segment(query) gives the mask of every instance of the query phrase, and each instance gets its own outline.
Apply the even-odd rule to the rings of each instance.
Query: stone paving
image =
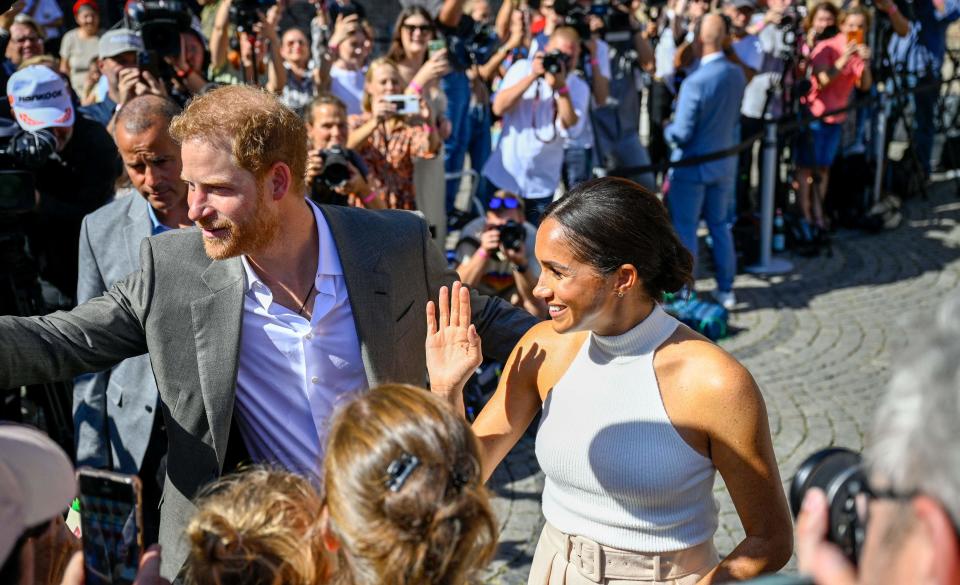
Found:
[[[791,257],[796,269],[785,276],[762,278],[740,274],[735,285],[740,303],[731,320],[735,333],[720,343],[750,369],[764,393],[779,467],[786,486],[798,466],[808,454],[832,444],[862,450],[873,410],[889,378],[891,364],[918,333],[916,323],[931,313],[944,296],[956,289],[960,275],[960,201],[954,181],[935,183],[927,201],[909,201],[904,207],[904,221],[898,229],[874,235],[842,233],[834,240],[832,256],[813,258]],[[493,584],[525,583],[536,542],[543,523],[539,503],[544,480],[535,459],[532,436],[526,437],[512,452],[490,480],[502,529],[497,558],[488,571],[485,582]],[[730,552],[743,536],[743,529],[719,475],[714,492],[720,507],[720,526],[714,542],[722,555]],[[697,289],[707,289],[713,281],[702,281]]]

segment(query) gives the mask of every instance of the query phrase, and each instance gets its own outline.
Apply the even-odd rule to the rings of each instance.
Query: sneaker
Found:
[[[717,290],[713,294],[715,301],[728,310],[732,310],[737,303],[735,295],[733,291],[721,291]]]

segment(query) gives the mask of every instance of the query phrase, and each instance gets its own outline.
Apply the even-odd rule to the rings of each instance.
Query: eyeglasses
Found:
[[[412,32],[418,31],[422,33],[433,33],[434,29],[432,25],[428,24],[407,24],[405,23],[401,25],[402,29],[409,33],[414,33]]]
[[[23,44],[39,42],[41,37],[34,35],[32,36],[27,36],[23,37],[13,38],[10,40],[15,44]]]
[[[494,211],[502,209],[506,209],[511,210],[519,208],[520,204],[517,199],[510,197],[505,198],[503,197],[495,197],[490,200],[488,206],[489,210]]]

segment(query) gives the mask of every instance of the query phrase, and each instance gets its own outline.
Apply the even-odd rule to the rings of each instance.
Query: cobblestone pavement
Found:
[[[889,377],[890,365],[917,333],[917,321],[932,311],[943,297],[956,288],[960,277],[960,202],[954,182],[934,184],[928,201],[911,201],[904,207],[904,221],[898,229],[875,235],[841,234],[834,240],[833,254],[811,259],[792,257],[796,269],[786,276],[761,278],[741,274],[735,284],[740,303],[730,322],[736,333],[720,343],[750,369],[764,393],[781,475],[786,483],[807,454],[833,444],[861,450],[873,411]],[[539,509],[543,478],[536,463],[532,438],[527,437],[513,451],[491,480],[502,531],[497,558],[487,573],[487,584],[524,584],[543,520]],[[714,490],[720,509],[720,525],[714,542],[722,555],[730,552],[743,536],[743,529],[720,477]],[[703,281],[698,289],[706,289],[712,281]]]

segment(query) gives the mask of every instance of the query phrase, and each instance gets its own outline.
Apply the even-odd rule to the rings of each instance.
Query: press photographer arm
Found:
[[[567,71],[566,64],[561,62],[561,67],[559,72],[555,73],[545,72],[544,77],[547,83],[554,91],[555,100],[557,108],[557,115],[563,127],[567,129],[573,128],[579,122],[579,117],[574,107],[569,88],[567,85]]]
[[[221,0],[221,4],[218,7],[215,16],[214,24],[209,42],[211,62],[211,70],[217,70],[222,68],[227,61],[229,46],[229,16],[232,0]]]
[[[499,47],[487,61],[478,67],[479,73],[482,79],[489,83],[499,74],[501,66],[511,52],[517,49],[523,44],[524,34],[523,14],[519,11],[514,11],[509,24],[509,35],[507,38],[506,43]],[[510,2],[504,2],[503,6],[510,6]]]
[[[539,53],[533,58],[531,72],[512,85],[507,87],[502,87],[496,94],[492,106],[492,113],[497,116],[502,116],[513,108],[521,99],[526,90],[543,75],[544,71],[543,62],[543,54]]]
[[[283,60],[280,54],[280,41],[277,31],[277,27],[283,11],[283,2],[278,2],[268,10],[266,15],[254,29],[257,34],[262,36],[267,40],[269,47],[269,55],[267,71],[268,77],[266,87],[267,91],[276,94],[281,93],[286,83],[286,70],[283,66]]]
[[[609,80],[601,71],[597,46],[597,40],[592,38],[583,44],[587,52],[587,56],[592,68],[592,74],[590,78],[591,84],[591,92],[596,103],[600,106],[605,105],[609,96]]]

